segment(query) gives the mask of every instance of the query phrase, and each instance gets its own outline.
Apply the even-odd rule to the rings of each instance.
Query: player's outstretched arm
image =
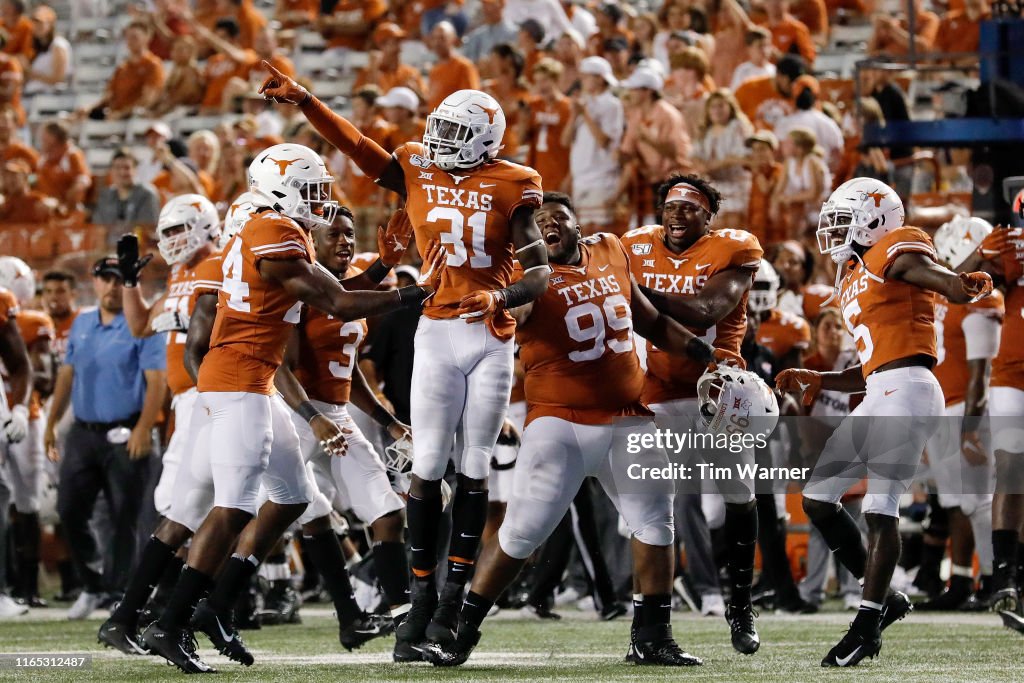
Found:
[[[747,268],[734,268],[713,275],[696,296],[671,294],[656,291],[640,286],[642,292],[659,311],[667,314],[680,323],[695,328],[707,329],[715,325],[738,306],[744,295],[752,284],[752,270]]]
[[[857,365],[835,372],[820,372],[799,368],[787,369],[780,372],[776,379],[776,387],[779,391],[798,394],[802,395],[802,403],[806,406],[812,405],[819,392],[823,390],[837,391],[843,393],[859,393],[864,391],[866,386],[861,366]]]
[[[341,280],[342,286],[347,290],[370,290],[375,289],[401,260],[405,253],[412,238],[413,228],[407,213],[404,209],[399,209],[392,214],[386,228],[380,227],[378,233],[378,259],[364,271],[355,276]]]
[[[362,134],[352,123],[332,111],[305,88],[264,60],[261,66],[270,74],[258,91],[268,99],[298,106],[306,118],[327,141],[352,160],[365,175],[378,181],[381,186],[405,196],[405,183],[404,174],[398,162],[376,142]]]
[[[902,254],[895,259],[886,274],[887,277],[900,280],[946,297],[951,303],[968,303],[982,298],[990,294],[993,288],[992,277],[986,272],[954,273],[923,253],[910,252]]]
[[[294,328],[286,348],[284,361],[275,374],[274,383],[286,404],[301,417],[306,420],[325,452],[333,456],[344,456],[347,450],[345,435],[352,432],[345,430],[320,412],[310,400],[307,393],[292,371],[298,364],[299,334],[298,328]]]
[[[644,295],[635,281],[631,281],[631,311],[634,329],[641,336],[649,340],[659,348],[670,353],[688,356],[701,363],[708,364],[715,362],[714,347],[698,337],[667,315],[660,313]]]
[[[190,322],[186,338],[184,361],[185,368],[194,382],[198,382],[199,369],[203,359],[209,350],[213,324],[215,319],[218,296],[216,293],[208,293],[198,296]]]

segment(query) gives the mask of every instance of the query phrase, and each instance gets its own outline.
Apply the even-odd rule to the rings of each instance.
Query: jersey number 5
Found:
[[[450,222],[451,230],[441,233],[441,243],[451,245],[453,249],[446,259],[446,266],[459,267],[466,263],[468,257],[470,268],[486,268],[491,266],[491,256],[485,252],[486,224],[487,214],[483,211],[474,212],[467,219],[459,209],[448,207],[435,207],[426,215],[426,221],[432,223],[444,220]],[[467,224],[471,231],[471,244],[467,245],[464,232]],[[472,254],[468,256],[467,246],[471,246]]]
[[[629,305],[623,295],[608,296],[601,307],[592,302],[586,302],[568,309],[565,316],[566,328],[571,339],[578,342],[593,342],[593,346],[589,349],[572,351],[568,355],[569,359],[575,362],[582,362],[595,360],[601,357],[607,348],[616,353],[625,353],[633,348],[631,319]],[[606,327],[614,331],[625,331],[624,339],[607,339]],[[590,324],[585,327],[581,324],[585,318],[590,318]]]
[[[869,328],[863,324],[853,325],[853,317],[861,313],[862,309],[858,301],[854,299],[847,304],[843,311],[843,316],[845,324],[849,331],[853,336],[861,364],[866,364],[870,359],[873,354],[874,345],[871,337]]]

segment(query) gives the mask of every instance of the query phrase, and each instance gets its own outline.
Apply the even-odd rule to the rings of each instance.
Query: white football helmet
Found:
[[[475,90],[460,90],[448,95],[427,118],[426,129],[422,140],[426,157],[442,170],[446,171],[458,168],[471,168],[498,155],[506,126],[505,116],[499,103],[488,94]]]
[[[307,229],[322,225],[331,225],[339,204],[331,200],[334,179],[329,173],[321,157],[309,148],[298,144],[286,143],[273,146],[260,153],[249,166],[250,190],[260,196],[261,203],[294,220]]]
[[[382,459],[392,483],[392,488],[404,498],[408,496],[411,484],[412,468],[412,439],[404,438],[394,442],[386,448]],[[450,485],[442,479],[441,484],[442,508],[446,508],[452,499],[452,491]]]
[[[229,206],[224,219],[224,223],[221,231],[219,247],[223,249],[231,238],[239,232],[252,217],[258,207],[267,204],[257,193],[249,192],[244,192],[235,199]]]
[[[830,255],[834,263],[844,263],[854,256],[853,245],[857,244],[866,247],[871,247],[890,232],[904,225],[904,206],[897,193],[885,183],[871,178],[860,177],[849,180],[838,187],[824,204],[820,212],[819,224],[816,234],[820,253]]]
[[[220,228],[219,216],[215,207],[206,197],[198,194],[177,195],[166,203],[159,215],[157,227],[158,248],[161,255],[168,264],[174,264],[186,261],[203,246],[217,240]]]
[[[733,434],[759,433],[770,435],[775,428],[779,417],[779,408],[775,394],[761,378],[752,372],[720,364],[717,369],[705,372],[698,380],[698,397],[700,413],[710,432]]]
[[[933,240],[937,256],[949,268],[955,269],[977,250],[984,238],[992,232],[994,228],[988,221],[975,217],[958,216],[944,224],[936,231]]]
[[[0,286],[11,291],[21,306],[27,305],[33,298],[35,294],[35,282],[34,275],[30,267],[21,259],[11,256],[1,256],[0,261]]]
[[[760,313],[775,309],[778,304],[778,293],[780,286],[780,279],[776,271],[766,259],[762,259],[760,263],[751,288],[748,295],[748,308],[751,313]]]

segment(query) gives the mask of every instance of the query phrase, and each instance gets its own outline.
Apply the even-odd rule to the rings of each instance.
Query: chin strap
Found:
[[[844,273],[843,267],[850,262],[848,261],[838,266],[832,294],[820,304],[822,308],[834,300],[839,294],[840,283]],[[851,259],[856,260],[862,267],[866,275],[871,279],[880,284],[885,282],[884,278],[878,276],[871,272],[860,255],[855,250],[852,254]]]

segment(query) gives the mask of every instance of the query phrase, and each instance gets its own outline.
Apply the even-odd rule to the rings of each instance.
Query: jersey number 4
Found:
[[[633,349],[632,332],[632,323],[629,304],[623,295],[608,296],[600,307],[592,302],[586,302],[569,308],[565,315],[566,328],[571,339],[578,342],[593,342],[593,346],[587,349],[573,351],[568,354],[569,359],[575,362],[583,362],[595,360],[601,357],[607,348],[614,353],[623,353]],[[625,331],[624,338],[607,339],[608,328],[614,332]],[[590,321],[588,325],[582,325],[585,319]]]
[[[459,209],[449,207],[435,207],[426,215],[426,222],[449,221],[451,228],[440,235],[442,244],[451,245],[452,249],[447,258],[446,265],[452,267],[461,267],[468,260],[471,268],[487,268],[491,266],[491,256],[486,253],[485,247],[487,214],[483,211],[474,212],[467,219]],[[466,225],[471,229],[470,243],[466,244],[465,233]],[[467,252],[471,247],[472,255]]]
[[[222,289],[228,296],[227,304],[229,308],[241,312],[251,313],[251,303],[246,300],[250,293],[250,286],[243,278],[243,272],[244,260],[241,252],[242,244],[240,239],[235,238],[230,243],[231,247],[223,259],[222,268],[223,280]],[[297,301],[285,314],[283,318],[285,322],[294,324],[299,323],[302,305],[302,301]]]

